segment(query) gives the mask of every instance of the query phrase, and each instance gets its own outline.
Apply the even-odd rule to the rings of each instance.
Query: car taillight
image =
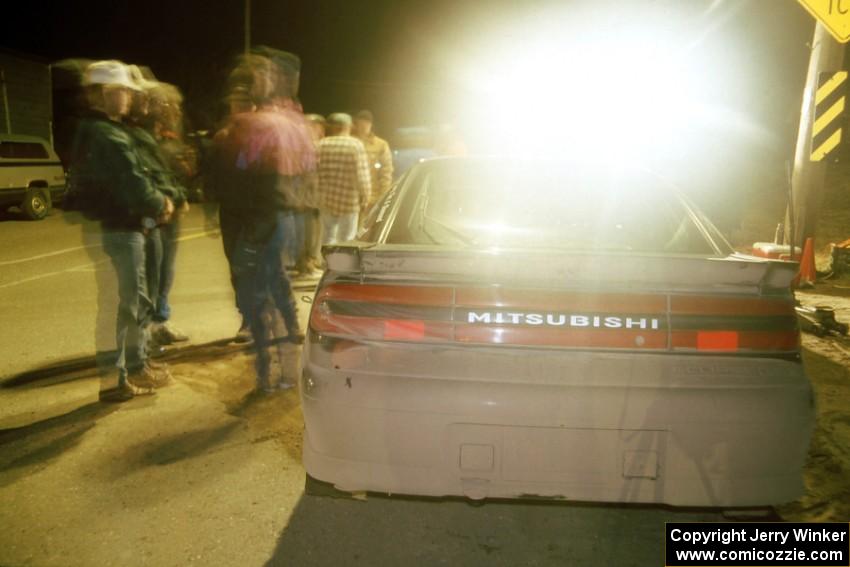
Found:
[[[451,309],[453,290],[449,288],[414,286],[362,285],[354,284],[334,284],[323,289],[317,296],[310,323],[311,329],[322,334],[369,340],[404,341],[441,341],[452,340]]]
[[[739,333],[735,331],[699,331],[696,336],[697,346],[697,350],[701,350],[716,351],[720,350],[727,351],[737,351],[739,344]]]
[[[793,301],[789,298],[733,298],[689,296],[670,296],[671,347],[673,351],[715,353],[792,353],[799,350],[799,333]]]
[[[786,298],[731,297],[522,290],[499,287],[446,287],[345,283],[334,283],[318,292],[311,318],[311,329],[318,334],[356,340],[532,346],[589,349],[667,351],[707,353],[788,354],[799,350],[799,336],[793,302]]]

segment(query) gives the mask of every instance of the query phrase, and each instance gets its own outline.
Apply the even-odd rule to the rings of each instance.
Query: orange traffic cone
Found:
[[[813,244],[813,238],[808,237],[805,242],[800,263],[799,282],[797,287],[801,288],[812,287],[816,281],[816,271]]]

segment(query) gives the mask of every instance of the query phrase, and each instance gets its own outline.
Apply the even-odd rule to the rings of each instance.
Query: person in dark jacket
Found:
[[[132,136],[121,120],[128,112],[132,98],[131,91],[136,88],[125,65],[117,60],[92,63],[86,70],[83,81],[91,112],[79,125],[74,143],[73,184],[82,195],[88,213],[101,221],[103,249],[110,258],[118,283],[118,308],[116,326],[116,352],[115,365],[118,370],[118,387],[102,397],[107,400],[121,401],[132,398],[139,390],[149,391],[168,382],[170,377],[164,365],[156,365],[148,360],[146,328],[153,308],[147,289],[145,265],[145,233],[170,219],[174,209],[173,202],[155,187],[144,168]]]
[[[244,68],[233,74],[250,78],[242,88],[248,88],[257,104],[257,111],[233,114],[228,125],[216,136],[217,148],[216,192],[219,200],[223,229],[225,218],[232,219],[233,242],[228,255],[236,285],[237,303],[248,320],[256,350],[257,386],[259,391],[271,392],[269,344],[271,330],[264,312],[270,300],[285,322],[288,342],[301,343],[304,338],[297,319],[297,312],[281,257],[286,238],[286,220],[298,205],[297,200],[307,174],[315,168],[315,152],[303,115],[292,99],[297,79],[282,84],[284,72],[266,56],[250,55],[241,63]]]
[[[250,77],[242,78],[235,71],[231,76],[232,84],[226,100],[230,111],[225,123],[215,134],[205,172],[204,188],[206,196],[219,203],[218,212],[218,225],[221,233],[223,249],[230,271],[230,278],[236,301],[236,306],[241,318],[240,326],[235,336],[235,342],[246,343],[251,341],[250,318],[247,308],[240,303],[241,299],[238,293],[236,275],[233,269],[234,265],[233,260],[236,241],[240,232],[241,215],[238,214],[238,203],[233,203],[235,192],[226,179],[231,168],[222,154],[226,142],[230,135],[230,126],[238,114],[255,112],[256,108],[249,87]]]
[[[175,277],[175,265],[180,218],[189,208],[185,186],[180,177],[185,180],[187,175],[174,149],[180,142],[171,135],[176,136],[173,113],[179,112],[179,91],[171,85],[146,78],[138,67],[130,66],[131,75],[139,88],[135,93],[130,113],[125,121],[137,147],[143,167],[148,173],[155,187],[174,203],[175,213],[169,222],[158,226],[147,233],[147,260],[146,265],[149,294],[154,307],[150,329],[151,342],[158,347],[188,340],[186,335],[168,323],[171,313],[171,308],[168,298]]]

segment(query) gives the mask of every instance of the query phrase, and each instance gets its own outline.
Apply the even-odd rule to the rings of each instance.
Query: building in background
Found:
[[[37,136],[52,142],[52,85],[49,62],[40,58],[0,48],[0,106],[0,133]]]

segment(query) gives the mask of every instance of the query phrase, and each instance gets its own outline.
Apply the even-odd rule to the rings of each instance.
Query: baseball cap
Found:
[[[84,74],[83,81],[83,85],[87,86],[92,85],[109,85],[122,86],[134,90],[140,90],[140,88],[132,78],[128,66],[121,62],[116,60],[106,60],[95,62],[89,65]]]
[[[352,125],[352,118],[349,114],[343,113],[333,113],[328,116],[327,121],[330,124],[338,125],[343,126],[348,126]]]

